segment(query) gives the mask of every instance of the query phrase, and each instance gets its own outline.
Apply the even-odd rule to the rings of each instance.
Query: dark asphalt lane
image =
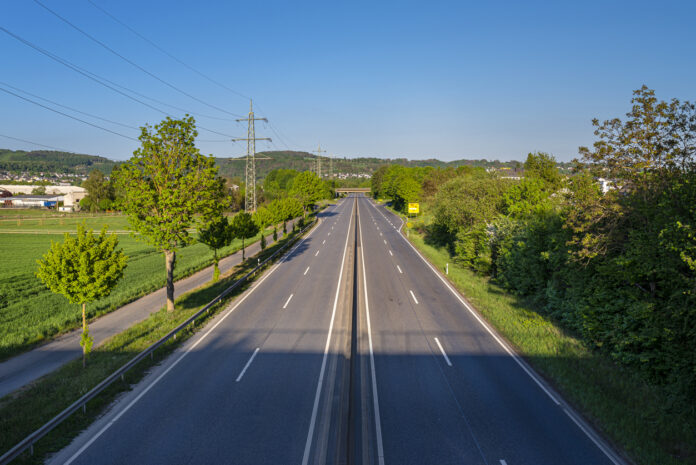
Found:
[[[336,302],[344,302],[335,295],[349,291],[340,283],[342,256],[350,254],[353,199],[347,199],[321,214],[322,220],[306,239],[275,268],[232,304],[119,402],[102,418],[53,458],[52,463],[99,464],[146,463],[150,464],[209,463],[268,464],[301,463],[306,454],[307,463],[317,463],[317,454],[326,454],[325,448],[316,444],[316,437],[326,441],[327,426],[321,423],[332,419],[321,409],[330,408],[330,403],[317,401],[320,374],[324,381],[336,378],[329,368],[336,365],[324,356]],[[337,319],[343,320],[346,309],[339,305]],[[307,439],[311,427],[314,433]]]
[[[385,463],[411,464],[448,463],[501,465],[613,464],[612,460],[584,433],[564,411],[565,404],[557,405],[486,330],[424,262],[400,234],[401,219],[382,208],[378,209],[369,199],[363,198],[358,201],[374,349],[375,371]]]
[[[80,357],[83,353],[79,343],[81,336],[81,328],[60,336],[29,351],[11,358],[0,363],[0,398],[57,369],[66,363]],[[89,324],[90,334],[94,339],[95,348],[99,346],[113,336],[122,332],[134,324],[147,318],[150,314],[159,310],[166,304],[166,288],[161,288],[96,319]],[[211,266],[175,282],[175,299],[180,296],[210,282],[213,275],[213,267]],[[241,262],[241,250],[221,259],[219,265],[221,274],[225,274]],[[258,241],[246,247],[246,257],[253,256],[261,249]],[[267,238],[269,244],[273,242],[270,234]],[[294,221],[290,221],[288,226],[292,227]]]

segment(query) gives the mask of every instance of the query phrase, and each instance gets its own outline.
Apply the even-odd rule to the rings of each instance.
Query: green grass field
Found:
[[[48,250],[52,241],[62,241],[61,231],[74,232],[80,219],[72,217],[62,220],[58,218],[22,220],[22,224],[0,222],[0,254],[2,266],[0,270],[0,360],[10,357],[46,339],[79,326],[80,322],[80,309],[62,296],[51,292],[34,276],[37,266],[36,262]],[[108,298],[87,305],[89,316],[94,317],[111,311],[165,285],[164,257],[152,247],[128,234],[119,234],[119,243],[129,258],[123,278]],[[177,279],[184,277],[212,263],[212,252],[204,244],[194,244],[178,251],[175,273]],[[110,230],[123,231],[127,230],[127,219],[123,216],[105,216],[84,218],[87,227],[99,230],[105,224]],[[241,248],[241,240],[235,240],[231,245],[221,251],[221,256],[227,255]],[[257,238],[246,242],[252,244]]]

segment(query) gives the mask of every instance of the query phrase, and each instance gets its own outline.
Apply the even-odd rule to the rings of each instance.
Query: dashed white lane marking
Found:
[[[326,241],[327,240],[323,240],[322,245],[324,245]]]
[[[291,300],[294,294],[291,294],[285,303],[283,307],[283,309],[285,309]]]
[[[245,294],[225,313],[220,318],[214,325],[189,347],[160,374],[146,387],[103,427],[95,434],[66,461],[63,465],[69,465],[74,461],[102,435],[106,431],[124,415],[143,397],[186,357],[190,353],[201,343],[207,338],[209,334],[225,321],[226,318],[230,315],[270,276],[284,263],[291,258],[297,249],[317,230],[313,228],[308,235],[297,243],[258,283]]]
[[[316,257],[319,253],[319,250],[317,250],[315,254]]]
[[[259,352],[260,348],[256,348],[255,350],[239,375],[236,379],[236,382],[239,382],[251,364],[258,352]]]
[[[384,455],[379,404],[373,346],[369,305],[367,282],[367,277],[365,269],[364,247],[361,247],[361,257],[363,276],[363,284],[365,303],[366,317],[369,349],[372,391],[373,395],[374,416],[377,441],[377,445],[378,465],[385,465]],[[360,242],[363,243],[361,226],[359,230],[360,236]]]
[[[402,274],[403,274],[403,272],[399,266],[400,265],[395,266],[397,267],[398,271]]]
[[[385,245],[386,243],[387,245],[387,241],[385,240],[383,240]]]
[[[332,234],[329,232],[328,235],[329,236]]]
[[[412,290],[409,290],[410,293],[412,297],[416,304],[418,304],[419,303],[414,294]]]
[[[389,253],[392,257],[393,255],[393,254],[391,250],[389,250]]]
[[[309,460],[309,456],[311,448],[318,411],[326,367],[327,360],[336,313],[340,290],[340,285],[342,278],[350,233],[350,229],[352,222],[352,213],[349,220],[348,231],[344,247],[343,257],[341,262],[334,303],[326,340],[318,381],[308,433],[303,456],[302,465],[307,465]],[[383,460],[380,464],[383,465]]]
[[[507,465],[507,462],[505,460],[501,459],[500,461],[500,465]]]
[[[380,237],[383,235],[380,231]]]
[[[439,340],[437,337],[434,338],[448,366],[452,367],[452,364],[444,349]],[[503,465],[505,465],[504,462]]]
[[[304,275],[306,275],[310,268],[309,266],[308,266],[303,274]]]

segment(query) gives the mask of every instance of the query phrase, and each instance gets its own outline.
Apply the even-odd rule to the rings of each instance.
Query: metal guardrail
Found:
[[[238,280],[189,318],[149,347],[134,357],[120,368],[110,375],[68,407],[5,453],[0,458],[0,465],[8,464],[22,453],[28,449],[33,453],[33,445],[52,430],[78,410],[85,407],[87,402],[95,397],[149,355],[152,356],[155,350],[171,339],[176,337],[176,334],[191,324],[204,313],[222,300],[226,296],[265,266],[283,251],[292,245],[308,230],[316,224],[316,218],[294,237],[271,255]]]

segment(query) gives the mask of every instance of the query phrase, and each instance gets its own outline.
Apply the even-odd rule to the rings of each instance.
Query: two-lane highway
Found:
[[[321,400],[335,377],[335,358],[339,352],[331,347],[346,320],[345,307],[346,281],[352,274],[354,199],[349,198],[320,214],[321,222],[295,249],[204,329],[151,374],[133,391],[124,396],[111,411],[86,431],[70,446],[54,457],[54,463],[95,464],[254,463],[271,464],[324,462],[330,429],[323,424],[333,420],[323,411],[331,406]]]
[[[419,255],[400,233],[401,220],[382,207],[378,208],[368,198],[360,198],[359,205],[361,258],[364,262],[362,284],[366,291],[371,334],[363,334],[363,339],[372,339],[373,377],[371,381],[376,391],[369,392],[372,408],[370,422],[373,435],[381,430],[381,437],[376,437],[373,461],[378,464],[377,447],[382,442],[384,463],[407,464],[451,463],[495,465],[620,464],[605,444],[597,443],[577,425],[565,405],[521,363],[517,362],[446,284]],[[363,316],[364,329],[369,325]]]

